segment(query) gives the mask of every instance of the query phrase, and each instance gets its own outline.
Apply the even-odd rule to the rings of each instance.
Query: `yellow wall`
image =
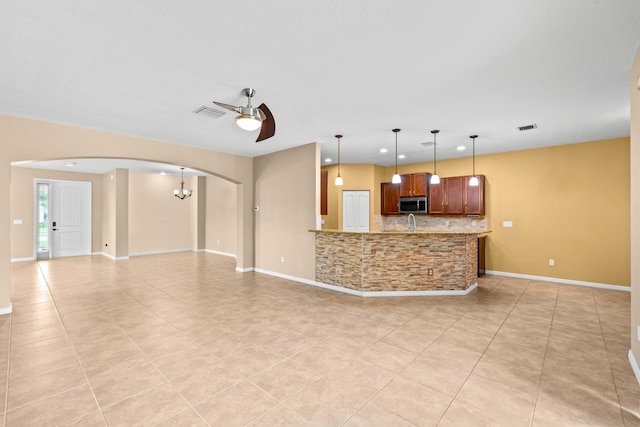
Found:
[[[476,157],[476,173],[486,175],[485,201],[489,229],[493,231],[487,240],[487,270],[626,286],[630,284],[629,193],[629,138],[616,139],[480,156]],[[438,161],[438,173],[441,177],[471,175],[471,158]],[[433,172],[432,162],[398,166],[399,173]],[[330,211],[325,224],[339,223],[340,211]],[[385,183],[390,181],[396,167],[388,167],[381,175]],[[379,182],[375,182],[372,172],[365,175],[379,194]],[[502,221],[513,221],[514,228],[502,228]],[[329,198],[329,205],[340,205],[340,199]],[[343,165],[342,174],[347,185],[348,173]],[[555,266],[549,266],[549,259],[555,259]],[[329,197],[337,197],[336,193],[329,191]],[[369,171],[363,164],[359,170]]]
[[[343,186],[335,186],[335,180],[337,173],[337,165],[321,167],[328,172],[328,189],[327,193],[328,205],[328,214],[322,217],[325,221],[322,227],[324,229],[342,229],[342,192],[352,190],[361,190],[370,192],[370,231],[373,227],[375,214],[380,214],[380,182],[383,182],[384,172],[385,168],[377,165],[341,164],[340,171],[344,184]]]
[[[631,119],[631,159],[630,163],[631,171],[631,282],[632,286],[631,305],[631,349],[636,362],[640,362],[640,344],[636,331],[640,322],[640,86],[640,48],[637,53],[631,70],[630,77]]]

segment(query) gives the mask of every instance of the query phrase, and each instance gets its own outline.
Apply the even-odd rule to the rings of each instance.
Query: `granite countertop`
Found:
[[[365,232],[347,231],[331,229],[311,229],[310,232],[336,233],[355,234],[389,235],[474,235],[480,237],[487,236],[492,230],[475,230],[477,231],[469,230],[431,230],[423,231],[425,230],[411,231],[373,231]]]

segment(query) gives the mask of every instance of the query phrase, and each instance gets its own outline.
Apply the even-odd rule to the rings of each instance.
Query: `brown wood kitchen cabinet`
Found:
[[[381,215],[398,214],[399,212],[398,202],[400,191],[400,184],[385,183],[381,183]]]
[[[484,204],[483,193],[484,178],[483,176],[478,187],[469,187],[468,182],[469,176],[455,177],[441,178],[440,184],[430,185],[429,190],[429,213],[435,215],[484,215]]]
[[[485,177],[482,175],[476,175],[479,182],[479,186],[469,186],[469,180],[471,176],[464,177],[465,179],[465,215],[477,215],[482,216],[485,214],[484,203],[484,191]]]
[[[440,184],[431,184],[429,187],[429,213],[436,215],[464,215],[464,186],[465,184],[464,177],[451,177],[449,178],[440,178]]]
[[[428,180],[431,174],[427,173],[414,173],[412,174],[407,174],[401,175],[401,180],[399,193],[399,197],[424,197],[428,195]]]

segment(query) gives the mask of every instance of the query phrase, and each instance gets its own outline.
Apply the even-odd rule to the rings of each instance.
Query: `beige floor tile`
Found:
[[[488,323],[473,319],[465,318],[461,318],[452,325],[452,327],[457,329],[475,333],[480,335],[484,335],[490,337],[494,337],[501,326],[492,323]]]
[[[321,379],[294,396],[284,403],[286,406],[300,416],[311,425],[324,426],[330,426],[339,425],[356,412],[367,400],[367,398],[358,397],[347,390],[325,379]]]
[[[484,352],[484,351],[492,341],[493,337],[479,334],[462,329],[458,327],[453,326],[443,333],[437,341],[459,346],[468,349],[479,352]]]
[[[166,380],[151,363],[144,363],[120,370],[94,376],[89,379],[89,381],[99,405],[104,407],[143,391],[154,387],[166,382]]]
[[[108,426],[151,425],[163,421],[188,409],[188,405],[181,397],[176,390],[168,384],[163,384],[101,409]]]
[[[256,419],[248,425],[254,427],[270,427],[275,426],[286,427],[288,426],[293,427],[302,426],[306,424],[305,420],[297,414],[285,406],[279,406]]]
[[[591,425],[598,426],[624,426],[621,414],[619,409],[588,406],[578,408],[565,406],[553,400],[544,400],[537,402],[533,418],[532,426],[547,427],[556,427]]]
[[[171,383],[192,406],[216,394],[241,382],[245,379],[242,375],[230,369],[224,362],[220,361],[216,366],[209,365],[200,369],[196,369],[171,380]]]
[[[489,355],[484,355],[473,370],[473,374],[517,389],[528,394],[534,398],[537,394],[542,374],[542,370],[529,367],[529,366],[511,362]]]
[[[189,409],[171,417],[166,420],[154,425],[157,427],[207,427],[208,425],[202,418],[201,416],[192,409]]]
[[[508,341],[499,338],[495,338],[486,350],[485,354],[515,363],[524,365],[534,369],[541,369],[543,365],[545,354],[545,348],[536,348],[529,346],[524,346]]]
[[[256,345],[243,348],[231,354],[223,359],[225,363],[233,369],[246,377],[251,376],[270,367],[283,360],[283,356],[272,351],[262,346],[258,346]],[[305,366],[304,362],[302,365]]]
[[[341,367],[345,364],[356,359],[355,353],[345,351],[326,344],[320,344],[309,347],[290,358],[300,365],[305,367],[321,375],[325,375],[333,370]]]
[[[127,346],[123,348],[115,348],[103,353],[98,353],[87,356],[80,356],[81,364],[87,376],[92,378],[98,375],[105,375],[145,363],[149,360],[138,350],[135,347]]]
[[[438,427],[488,427],[495,425],[490,418],[485,415],[483,411],[456,399],[451,404],[438,423]]]
[[[76,364],[48,373],[28,378],[18,381],[11,381],[9,385],[8,402],[8,409],[12,410],[28,404],[80,386],[88,383],[80,366]]]
[[[385,342],[379,341],[360,353],[360,357],[364,360],[392,372],[399,372],[408,366],[417,356],[416,354]]]
[[[469,372],[457,368],[453,366],[440,364],[423,357],[419,357],[406,368],[400,376],[429,387],[453,398],[469,375]]]
[[[326,375],[326,378],[331,381],[333,387],[338,387],[359,399],[365,401],[386,385],[397,373],[390,371],[370,363],[363,360],[353,360],[343,364]]]
[[[83,415],[77,418],[62,425],[68,427],[76,426],[79,427],[99,427],[107,425],[100,411],[95,411],[85,415]]]
[[[482,355],[482,353],[459,346],[441,342],[436,342],[423,352],[421,356],[431,361],[447,366],[453,366],[461,370],[469,372],[472,370]]]
[[[514,387],[509,387],[494,381],[472,374],[462,388],[455,399],[482,410],[483,414],[492,420],[492,422],[508,421],[513,426],[528,426],[530,422],[534,408],[535,397],[521,391]]]
[[[416,425],[401,417],[389,410],[369,403],[362,408],[355,414],[343,425],[346,427],[411,427]]]
[[[277,401],[266,393],[251,383],[244,381],[214,396],[195,406],[196,411],[211,425],[230,426],[242,426],[256,419],[278,405]]]
[[[319,375],[305,368],[290,360],[285,360],[262,371],[249,378],[251,382],[273,397],[280,401],[286,400],[286,399],[320,379]]]
[[[203,348],[197,345],[153,360],[153,363],[156,367],[167,379],[171,380],[181,376],[187,375],[198,369],[204,369],[208,367],[218,367],[225,366],[221,360]]]
[[[56,425],[71,421],[79,417],[95,411],[98,409],[90,389],[89,385],[84,385],[77,388],[66,391],[7,412],[6,417],[6,422],[8,426],[33,426]]]
[[[435,390],[415,382],[402,377],[397,377],[375,396],[370,403],[388,410],[400,417],[416,425],[422,426],[427,425],[435,425],[447,408],[452,400],[452,398]]]
[[[383,342],[387,343],[406,350],[417,354],[421,353],[438,338],[436,336],[432,337],[422,334],[415,333],[405,329],[399,328],[382,338]]]

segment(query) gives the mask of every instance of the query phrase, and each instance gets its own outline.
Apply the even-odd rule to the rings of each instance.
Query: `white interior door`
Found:
[[[74,181],[52,181],[51,186],[50,200],[51,248],[51,254],[52,258],[70,256],[91,255],[91,183]]]
[[[358,231],[362,232],[369,231],[369,191],[343,191],[343,231]]]

